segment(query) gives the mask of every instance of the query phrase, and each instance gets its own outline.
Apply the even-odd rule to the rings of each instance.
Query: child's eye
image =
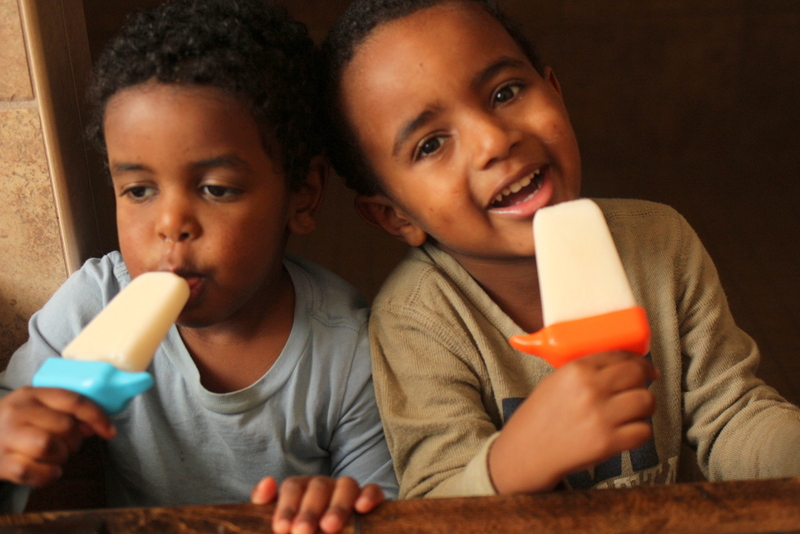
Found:
[[[123,190],[120,196],[127,196],[133,200],[140,201],[146,200],[155,194],[155,188],[148,186],[138,185],[129,187]]]
[[[205,185],[200,188],[203,194],[215,200],[232,200],[242,192],[239,190],[224,186],[216,185]]]
[[[437,135],[425,139],[420,143],[415,151],[413,158],[415,161],[429,156],[437,152],[441,148],[445,141],[445,136]]]
[[[514,82],[504,86],[495,91],[492,97],[492,105],[495,106],[500,105],[509,101],[516,97],[522,89],[522,84],[518,82]]]

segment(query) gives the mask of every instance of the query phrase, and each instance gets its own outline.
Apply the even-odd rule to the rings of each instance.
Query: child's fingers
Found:
[[[620,426],[627,423],[644,420],[652,416],[656,409],[655,398],[652,392],[643,388],[624,391],[615,395],[608,400],[604,409],[609,422],[614,426]]]
[[[273,501],[276,499],[278,489],[276,480],[272,477],[265,477],[254,487],[251,493],[251,503],[263,505]]]
[[[55,388],[37,388],[37,398],[43,404],[55,410],[69,414],[80,422],[84,423],[95,433],[105,439],[112,439],[116,432],[107,415],[99,406],[87,398],[73,391]]]
[[[343,477],[336,480],[329,504],[319,524],[321,530],[328,534],[332,534],[340,532],[346,524],[353,511],[354,505],[360,494],[360,489],[357,482],[353,479],[349,477]]]
[[[630,353],[622,351],[606,351],[587,355],[573,360],[565,365],[587,365],[599,370],[614,364],[631,359],[634,355]]]
[[[3,428],[5,432],[12,436],[15,444],[10,446],[37,458],[46,450],[53,450],[54,446],[50,441],[57,440],[66,447],[66,454],[78,451],[84,437],[75,419],[69,415],[52,409],[34,401],[24,406],[18,405],[19,409],[4,420]]]
[[[290,477],[282,482],[278,496],[278,501],[273,515],[272,526],[273,531],[277,534],[288,534],[292,529],[293,522],[298,512],[304,494],[312,477]]]
[[[62,436],[58,436],[34,426],[19,427],[15,433],[13,443],[9,443],[6,447],[9,452],[15,453],[29,458],[33,461],[39,462],[64,464],[72,452],[72,444],[67,442]]]
[[[645,421],[636,421],[622,426],[618,428],[615,434],[615,442],[617,453],[628,450],[635,450],[643,445],[651,439],[653,430],[651,425]]]
[[[612,394],[636,388],[643,388],[648,380],[653,379],[653,373],[654,369],[651,363],[644,358],[636,356],[631,359],[622,361],[602,369],[599,372],[600,379],[604,382],[608,392]]]
[[[381,488],[376,484],[369,484],[361,490],[361,493],[355,503],[355,510],[360,513],[368,513],[375,509],[380,504],[385,501],[385,496]]]
[[[309,482],[301,502],[299,510],[292,525],[292,534],[313,534],[317,532],[321,517],[328,507],[337,481],[327,477],[316,476],[312,478]]]
[[[67,434],[71,429],[76,428],[76,421],[71,415],[54,409],[42,403],[37,399],[22,399],[14,403],[15,412],[6,419],[11,425],[19,427],[26,426],[36,427],[50,433],[61,434]]]
[[[9,481],[15,484],[36,487],[41,487],[51,483],[58,479],[62,474],[62,469],[60,465],[56,464],[36,461],[31,457],[15,452],[10,452],[0,456],[0,479]]]

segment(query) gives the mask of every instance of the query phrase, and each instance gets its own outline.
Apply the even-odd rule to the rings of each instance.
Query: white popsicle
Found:
[[[533,229],[544,327],[536,333],[514,336],[510,340],[511,345],[521,351],[539,356],[557,367],[583,355],[612,350],[625,350],[644,355],[649,349],[650,332],[645,310],[637,304],[602,211],[592,200],[580,199],[540,209],[534,217]]]
[[[166,272],[148,272],[138,276],[105,307],[61,353],[64,358],[76,360],[108,362],[120,370],[131,372],[142,372],[148,367],[158,347],[188,300],[190,293],[188,283],[178,275]]]
[[[595,202],[588,199],[580,199],[540,209],[534,218],[533,229],[544,322],[545,326],[560,322],[593,316],[633,307],[637,305],[628,280],[603,214]]]

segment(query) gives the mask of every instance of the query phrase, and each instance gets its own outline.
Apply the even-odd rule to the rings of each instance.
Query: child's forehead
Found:
[[[237,153],[277,158],[277,151],[273,141],[266,142],[249,104],[244,100],[216,87],[191,85],[169,84],[149,81],[120,91],[109,100],[104,119],[105,140],[110,157],[123,152],[127,154],[152,148],[150,144],[163,138],[181,149],[173,154],[176,159],[180,156],[190,159],[203,158],[205,153]]]
[[[160,106],[193,103],[197,106],[206,107],[214,107],[237,108],[243,110],[247,109],[245,101],[220,88],[190,84],[165,83],[152,79],[139,84],[133,85],[120,90],[110,98],[106,107],[106,116],[121,107],[127,107],[135,105],[145,108],[150,107],[155,108]]]
[[[143,83],[123,89],[109,99],[104,115],[104,130],[110,126],[122,124],[135,130],[152,127],[151,120],[158,122],[164,127],[190,135],[203,132],[207,135],[224,137],[230,129],[249,132],[261,142],[263,136],[250,104],[246,100],[218,87],[186,84],[165,83],[150,80]]]
[[[372,31],[355,50],[353,62],[367,55],[382,54],[410,57],[424,60],[438,52],[443,55],[468,43],[479,41],[495,44],[501,42],[518,49],[518,45],[502,25],[478,4],[474,2],[455,1],[438,4],[418,10],[406,16],[383,23],[375,27]],[[440,44],[440,48],[423,46],[433,40]],[[471,58],[465,55],[461,59],[467,63]]]
[[[479,72],[503,57],[516,57],[526,64],[530,63],[523,50],[501,24],[475,2],[448,2],[419,10],[409,15],[377,26],[355,51],[353,58],[343,73],[344,93],[351,92],[347,85],[354,83],[359,86],[364,80],[369,80],[374,89],[386,89],[409,90],[418,85],[440,85],[450,82],[454,76]]]

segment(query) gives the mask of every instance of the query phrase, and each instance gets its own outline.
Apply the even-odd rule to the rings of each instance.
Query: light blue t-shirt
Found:
[[[107,443],[110,461],[105,470],[109,506],[164,506],[240,502],[248,502],[251,490],[262,477],[270,475],[279,480],[298,475],[351,476],[361,484],[378,483],[389,499],[397,496],[397,484],[374,397],[367,330],[368,308],[355,289],[340,278],[308,260],[287,255],[284,262],[293,282],[296,300],[293,327],[283,351],[269,371],[251,386],[231,393],[215,394],[202,387],[197,369],[174,325],[160,346],[148,371],[155,377],[155,387],[133,399],[127,408],[112,418],[118,435]],[[102,258],[87,261],[29,321],[30,340],[14,354],[6,371],[0,375],[0,395],[28,383],[45,359],[57,355],[102,308],[131,280],[120,254],[114,251]],[[2,508],[9,507],[8,496]]]

